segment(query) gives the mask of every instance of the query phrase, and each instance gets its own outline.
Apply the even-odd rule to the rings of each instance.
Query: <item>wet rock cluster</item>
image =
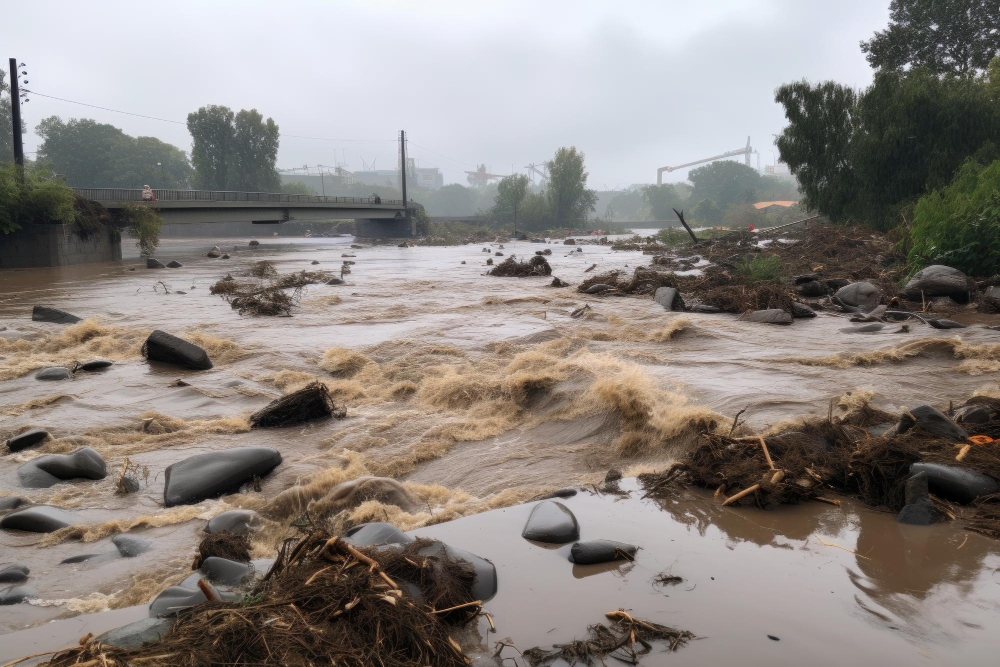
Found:
[[[619,560],[634,560],[638,547],[634,545],[603,539],[580,541],[580,525],[572,511],[563,504],[554,500],[545,500],[535,505],[522,531],[522,537],[527,540],[549,544],[560,544],[573,543],[569,555],[569,561],[581,565],[597,564]]]

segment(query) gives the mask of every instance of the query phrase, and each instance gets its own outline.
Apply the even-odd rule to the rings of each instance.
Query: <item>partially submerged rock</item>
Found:
[[[574,514],[563,504],[555,501],[543,501],[534,507],[522,532],[522,537],[530,540],[548,543],[561,544],[578,540],[580,535],[578,522]]]
[[[183,339],[160,330],[154,330],[149,336],[143,346],[142,351],[145,357],[150,360],[163,362],[196,370],[204,370],[211,369],[213,365],[204,349]]]
[[[161,640],[169,631],[173,625],[174,620],[167,618],[146,618],[109,631],[96,637],[95,641],[125,649],[136,649]]]
[[[0,499],[0,511],[9,511],[17,508],[29,503],[28,499],[18,496],[2,496]]]
[[[149,540],[139,537],[126,534],[120,534],[112,537],[112,542],[118,550],[119,554],[123,557],[130,558],[137,556],[150,548],[151,544]]]
[[[30,569],[23,565],[12,563],[2,563],[0,566],[0,583],[15,583],[25,581],[28,577]]]
[[[552,287],[561,288],[570,286],[568,285],[570,284],[562,280],[557,277],[553,277],[553,279],[550,285]]]
[[[183,264],[176,260],[172,260],[166,264],[167,269],[168,268],[179,268],[183,267]]]
[[[222,253],[221,249],[217,246],[214,246],[207,254],[206,252],[206,257],[213,258],[217,258],[221,257]]]
[[[256,477],[262,477],[282,462],[279,450],[263,447],[241,447],[193,456],[167,467],[165,473],[164,504],[168,507],[196,502],[238,490],[240,486]]]
[[[149,605],[149,617],[173,617],[181,610],[206,602],[207,598],[203,591],[199,588],[192,589],[180,586],[172,586],[161,592]],[[206,586],[216,599],[227,600],[233,600],[240,597],[234,593],[222,592],[206,581]]]
[[[167,267],[164,264],[158,260],[152,257],[147,257],[146,263],[147,269],[163,269]]]
[[[69,512],[55,507],[43,505],[34,505],[13,512],[0,519],[0,528],[22,530],[27,532],[48,533],[70,525],[74,522],[73,515]]]
[[[39,597],[31,587],[21,585],[9,587],[0,591],[0,606],[4,606],[18,604],[30,599]]]
[[[6,441],[6,445],[11,452],[16,452],[39,444],[49,437],[49,433],[42,429],[30,429],[12,437]]]
[[[653,294],[653,299],[667,311],[677,311],[684,310],[684,302],[678,290],[672,287],[658,287]]]
[[[964,504],[972,503],[977,497],[1000,493],[1000,482],[988,476],[963,468],[933,463],[918,462],[911,465],[911,474],[926,473],[930,492],[944,499]]]
[[[918,472],[910,475],[906,482],[906,489],[905,494],[906,504],[898,514],[896,520],[900,523],[915,525],[929,525],[943,520],[944,516],[934,505],[929,496],[929,479],[926,472]]]
[[[598,283],[591,285],[584,290],[584,293],[589,294],[599,294],[607,291],[613,288],[612,286],[604,283]]]
[[[608,540],[593,540],[582,542],[578,542],[572,545],[569,560],[577,564],[595,564],[608,562],[623,559],[632,561],[638,548],[634,545]]]
[[[954,416],[955,423],[974,424],[983,424],[988,422],[995,416],[996,412],[990,405],[974,404],[963,406],[957,409]]]
[[[880,290],[869,282],[855,282],[847,285],[838,289],[835,295],[837,299],[849,306],[872,309],[878,305],[882,299],[882,294]]]
[[[691,312],[694,312],[706,314],[716,314],[721,312],[721,309],[718,307],[706,304],[696,304],[690,307]]]
[[[947,329],[966,328],[967,325],[948,319],[937,319],[929,318],[925,320],[927,324],[936,329]]]
[[[260,523],[260,516],[253,510],[240,509],[238,510],[229,510],[213,517],[208,523],[206,530],[209,534],[214,534],[226,532],[237,534],[248,534],[252,527]]]
[[[781,309],[765,309],[743,314],[738,319],[742,321],[785,325],[791,324],[793,319],[791,314]]]
[[[407,544],[414,541],[413,537],[403,532],[391,524],[383,522],[372,522],[358,525],[348,529],[341,538],[358,546],[371,546],[381,544]]]
[[[29,488],[47,488],[59,482],[74,479],[103,479],[107,474],[106,463],[97,451],[89,447],[85,447],[68,454],[55,454],[42,456],[32,460],[18,468],[18,474],[22,486]]]
[[[42,381],[59,381],[69,379],[72,377],[72,373],[70,369],[65,367],[50,367],[39,370],[35,375],[35,379]]]
[[[970,284],[968,277],[962,272],[957,269],[943,265],[933,265],[925,268],[915,274],[906,284],[904,288],[904,297],[916,301],[922,298],[941,297],[949,297],[960,303],[966,303],[968,299]]]
[[[791,306],[792,308],[792,317],[798,319],[813,318],[817,316],[815,311],[807,305],[800,302],[792,302]]]
[[[847,333],[851,334],[860,333],[874,333],[882,331],[886,325],[879,323],[871,323],[866,325],[843,328],[839,330],[843,333]]]
[[[47,322],[63,324],[74,324],[82,321],[82,318],[62,310],[47,306],[35,305],[32,310],[32,321]]]
[[[894,429],[893,434],[904,434],[916,425],[930,433],[940,437],[949,439],[957,443],[965,440],[968,436],[965,430],[955,424],[950,418],[940,411],[930,406],[924,405],[904,412]]]
[[[237,585],[252,572],[249,564],[213,556],[205,559],[202,563],[200,569],[207,579],[213,583],[233,586]]]
[[[473,598],[484,601],[489,600],[496,594],[498,586],[496,568],[492,562],[469,552],[451,546],[435,539],[428,545],[421,547],[417,553],[421,555],[465,562],[471,566],[475,573],[472,591]]]
[[[79,365],[76,370],[91,372],[105,369],[113,365],[113,361],[102,359],[98,359],[96,360],[92,360]]]

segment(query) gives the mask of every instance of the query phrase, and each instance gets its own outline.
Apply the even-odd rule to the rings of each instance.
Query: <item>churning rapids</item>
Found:
[[[28,563],[37,597],[0,612],[0,633],[14,632],[60,618],[142,604],[187,576],[206,520],[229,508],[255,508],[265,519],[253,542],[254,557],[270,556],[306,512],[347,525],[380,520],[438,536],[490,559],[519,543],[520,503],[564,486],[592,486],[613,466],[628,475],[661,468],[692,446],[698,431],[727,427],[740,409],[751,428],[763,430],[802,416],[822,416],[866,402],[891,412],[924,403],[943,407],[979,391],[999,396],[1000,333],[980,324],[947,332],[919,326],[904,334],[845,335],[843,318],[826,314],[785,328],[738,321],[734,316],[668,312],[647,297],[604,299],[574,290],[593,263],[599,272],[649,263],[643,254],[594,245],[569,246],[506,242],[502,253],[526,258],[547,246],[554,275],[570,283],[568,288],[549,287],[549,279],[487,277],[483,245],[351,248],[351,238],[269,238],[251,251],[246,240],[165,239],[156,257],[184,263],[179,269],[150,270],[134,255],[120,263],[0,272],[0,442],[29,426],[47,429],[53,437],[41,447],[0,455],[0,493],[72,511],[76,524],[48,534],[0,531],[0,561]],[[500,636],[513,635],[520,646],[573,639],[601,612],[624,606],[706,637],[668,658],[651,656],[649,664],[715,664],[748,660],[738,639],[767,623],[782,644],[763,639],[762,662],[840,664],[849,657],[921,664],[988,664],[1000,626],[1000,543],[944,525],[913,538],[889,516],[849,503],[762,511],[716,507],[696,494],[668,509],[580,494],[573,512],[621,535],[594,535],[639,543],[655,563],[562,582],[554,567],[523,557],[520,567],[503,566],[495,611]],[[278,448],[283,462],[253,489],[192,505],[163,508],[164,468],[191,455],[238,446]],[[343,254],[357,255],[343,285],[306,285],[292,317],[241,317],[208,286],[260,259],[271,260],[281,274],[306,269],[339,272]],[[348,416],[289,428],[250,430],[247,416],[273,399],[319,379]],[[71,451],[92,446],[108,463],[107,478],[58,483],[47,489],[22,489],[16,469],[37,456]],[[146,362],[139,349],[152,329],[162,329],[203,346],[216,366],[200,373]],[[395,477],[415,501],[401,506],[372,499],[358,505],[332,492],[339,484],[366,475]],[[66,558],[108,550],[111,536],[129,531],[153,542],[141,557],[61,565]],[[33,370],[98,358],[114,360],[113,367],[60,382],[37,382]],[[73,326],[30,321],[35,304],[51,305],[85,318]],[[136,494],[115,495],[118,473],[126,457],[146,473]],[[687,582],[666,594],[647,585],[652,575],[671,565]],[[461,542],[463,522],[443,522],[502,508]],[[215,243],[233,255],[229,260],[204,257]],[[0,651],[0,657],[16,657],[25,644]],[[569,313],[589,303],[583,318]]]

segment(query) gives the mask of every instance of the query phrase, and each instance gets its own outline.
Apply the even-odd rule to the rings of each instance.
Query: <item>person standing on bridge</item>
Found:
[[[149,185],[144,185],[142,189],[142,194],[141,196],[143,201],[156,201],[155,197]]]

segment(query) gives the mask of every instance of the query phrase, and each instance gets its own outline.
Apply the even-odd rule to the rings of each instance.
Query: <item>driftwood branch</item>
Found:
[[[698,239],[694,233],[685,220],[683,215],[683,211],[678,211],[677,209],[673,209],[675,213],[678,217],[680,222],[691,237],[695,244],[699,243]]]

